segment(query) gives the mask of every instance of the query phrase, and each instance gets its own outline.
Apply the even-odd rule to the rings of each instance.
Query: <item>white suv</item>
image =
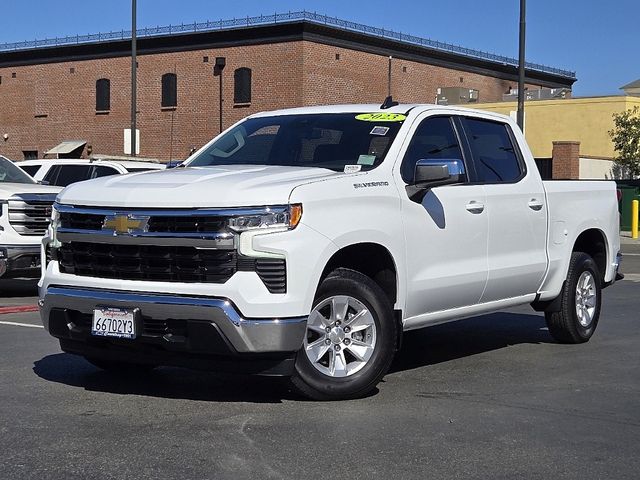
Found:
[[[40,159],[20,162],[16,164],[40,183],[64,187],[77,182],[106,176],[154,170],[162,170],[166,168],[164,164],[155,162],[108,160],[70,159]]]

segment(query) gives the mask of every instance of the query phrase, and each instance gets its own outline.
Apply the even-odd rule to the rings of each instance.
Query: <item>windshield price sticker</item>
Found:
[[[383,136],[387,134],[389,130],[389,127],[377,126],[375,126],[370,133],[372,135],[376,135]]]
[[[361,171],[362,165],[345,165],[344,169],[344,173],[356,173],[360,171]]]
[[[376,155],[360,155],[357,163],[360,165],[374,165],[376,159]]]
[[[406,116],[402,114],[388,113],[363,113],[365,114],[360,114],[355,117],[356,120],[372,122],[400,122],[405,120]]]

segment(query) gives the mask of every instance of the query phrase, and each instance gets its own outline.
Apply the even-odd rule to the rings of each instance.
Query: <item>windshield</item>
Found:
[[[33,184],[37,183],[35,180],[18,167],[4,157],[0,157],[0,183],[14,183]]]
[[[252,118],[246,120],[225,134],[187,162],[187,166],[254,165],[313,167],[330,169],[336,171],[345,171],[345,166],[350,166],[346,171],[370,170],[380,165],[406,117],[402,115],[383,113],[364,114],[350,113],[318,114],[292,115]]]

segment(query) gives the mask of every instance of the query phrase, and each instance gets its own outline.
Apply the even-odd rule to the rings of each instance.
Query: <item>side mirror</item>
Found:
[[[465,174],[464,165],[463,161],[459,159],[421,159],[416,162],[414,174],[414,185],[420,187],[424,187],[442,185],[456,183],[460,181],[460,176]]]

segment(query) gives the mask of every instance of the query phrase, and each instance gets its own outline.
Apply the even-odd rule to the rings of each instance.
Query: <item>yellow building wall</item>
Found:
[[[613,127],[613,114],[632,109],[636,106],[640,107],[640,97],[624,96],[609,96],[605,97],[590,97],[559,100],[542,100],[525,102],[525,136],[534,156],[538,158],[550,158],[552,154],[552,141],[580,141],[580,156],[613,159],[615,155],[613,144],[608,133]],[[480,103],[472,107],[508,115],[517,110],[517,102],[502,102],[498,103]]]

